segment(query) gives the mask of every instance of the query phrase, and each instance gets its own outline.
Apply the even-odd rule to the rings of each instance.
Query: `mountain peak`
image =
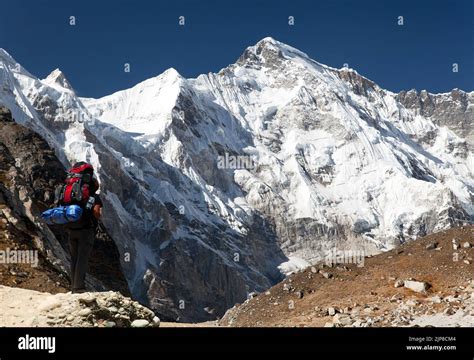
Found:
[[[0,49],[0,62],[5,64],[8,65],[9,68],[20,68],[20,66],[18,63],[5,49],[1,48]]]
[[[272,37],[268,36],[269,37],[266,37],[257,42],[256,46],[257,45],[261,45],[268,44],[276,45],[283,44]]]
[[[277,40],[271,37],[265,37],[259,41],[254,45],[247,48],[245,50],[238,60],[237,63],[241,65],[251,65],[251,64],[259,66],[264,64],[268,66],[276,65],[278,63],[282,60],[289,59],[302,59],[305,61],[315,62],[309,58],[309,56],[303,52],[295,48]]]
[[[71,85],[67,79],[62,71],[58,68],[55,69],[42,81],[51,86],[58,85],[63,88],[73,91],[73,89]]]
[[[171,67],[169,68],[163,72],[160,76],[170,78],[174,78],[179,79],[183,77],[181,75],[175,68]]]
[[[12,72],[31,77],[33,77],[30,73],[13,58],[5,49],[1,48],[0,49],[0,64],[3,64],[5,68]]]
[[[264,50],[265,50],[284,53],[291,52],[297,52],[301,53],[300,51],[284,43],[277,40],[272,37],[265,37],[259,41],[253,46],[248,47],[250,48],[254,48],[258,50],[260,52]]]
[[[5,49],[1,48],[0,49],[0,56],[3,57],[7,57],[11,58],[11,56]]]
[[[16,63],[16,62],[13,58],[5,49],[1,48],[0,49],[0,61],[6,61],[12,63]]]

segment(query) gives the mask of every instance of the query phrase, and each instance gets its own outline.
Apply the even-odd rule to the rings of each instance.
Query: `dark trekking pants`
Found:
[[[93,247],[95,235],[93,228],[86,228],[82,229],[68,229],[69,237],[69,243],[71,259],[70,280],[71,278],[71,291],[85,290],[85,279],[88,268],[88,263],[90,254]]]

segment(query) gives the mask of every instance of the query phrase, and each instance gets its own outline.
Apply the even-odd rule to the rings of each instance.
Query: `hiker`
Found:
[[[69,243],[71,259],[70,277],[71,281],[71,293],[78,293],[85,292],[85,279],[88,266],[89,257],[95,240],[95,232],[102,210],[102,202],[97,192],[99,189],[99,184],[96,178],[94,178],[94,171],[93,166],[85,162],[78,162],[69,170],[65,185],[61,186],[57,191],[57,198],[58,204],[63,205],[74,204],[82,207],[82,215],[78,221],[65,223],[65,225],[69,238]]]

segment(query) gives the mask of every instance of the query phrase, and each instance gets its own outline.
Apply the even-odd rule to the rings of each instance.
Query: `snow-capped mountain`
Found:
[[[64,75],[57,69],[44,80],[39,80],[25,70],[4,51],[0,52],[0,102],[10,108],[15,119],[41,134],[56,150],[64,163],[87,159],[98,168],[105,207],[104,223],[123,256],[122,265],[133,295],[166,317],[187,320],[201,320],[220,315],[229,307],[245,299],[248,293],[265,289],[289,272],[319,260],[330,249],[363,249],[368,252],[378,252],[431,232],[474,220],[474,190],[472,140],[472,114],[474,94],[456,90],[456,96],[431,94],[431,111],[413,92],[397,94],[387,91],[350,69],[334,69],[316,62],[300,51],[269,37],[245,50],[237,62],[214,74],[201,75],[195,79],[185,79],[172,69],[127,89],[99,99],[78,98]],[[456,119],[450,119],[450,109],[456,109]]]

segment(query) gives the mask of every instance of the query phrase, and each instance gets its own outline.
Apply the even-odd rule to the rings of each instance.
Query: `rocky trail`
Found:
[[[161,322],[151,310],[117,292],[90,292],[82,294],[74,294],[61,292],[54,294],[7,286],[0,286],[0,326],[101,327],[213,327],[217,326],[234,327],[274,326],[285,327],[370,327],[417,326],[474,327],[474,286],[473,251],[474,227],[465,226],[433,234],[385,253],[365,258],[362,267],[355,264],[342,264],[330,266],[319,264],[291,275],[282,282],[261,294],[251,294],[250,299],[228,310],[221,320],[195,323]]]

